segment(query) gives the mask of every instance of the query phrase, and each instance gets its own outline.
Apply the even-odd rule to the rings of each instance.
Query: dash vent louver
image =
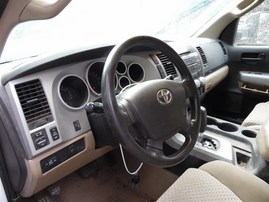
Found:
[[[207,60],[203,50],[199,45],[198,47],[195,48],[198,50],[198,51],[202,59],[202,61],[204,65],[207,64]]]
[[[174,65],[166,55],[162,53],[160,53],[156,55],[158,57],[162,64],[164,68],[167,75],[173,75],[175,77],[179,76],[178,75]]]
[[[52,120],[52,116],[48,103],[47,99],[40,81],[39,79],[34,79],[36,80],[33,80],[15,85],[15,88],[22,108],[26,121],[28,125],[29,129],[33,129],[41,125],[43,125],[51,121]]]

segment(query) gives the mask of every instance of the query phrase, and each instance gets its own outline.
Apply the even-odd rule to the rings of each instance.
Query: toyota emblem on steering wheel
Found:
[[[172,94],[169,90],[165,89],[160,89],[157,93],[157,99],[160,104],[165,105],[166,105],[171,103],[173,98]]]

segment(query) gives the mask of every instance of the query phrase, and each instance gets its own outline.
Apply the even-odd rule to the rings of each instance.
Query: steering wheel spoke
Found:
[[[149,139],[148,139],[146,143],[146,146],[152,148],[157,149],[155,150],[163,151],[163,141],[156,141]]]
[[[195,93],[196,89],[191,89],[190,85],[191,86],[190,82],[192,81],[185,79],[179,83],[181,84],[179,85],[183,86],[185,93],[187,99],[192,97],[195,96],[196,92]]]
[[[135,123],[136,121],[135,117],[132,114],[128,109],[128,107],[127,109],[125,104],[124,106],[124,102],[120,102],[119,104],[118,102],[119,107],[119,111],[122,117],[124,122],[128,123],[127,125],[129,126]]]
[[[189,120],[187,118],[185,123],[184,123],[179,131],[179,133],[180,133],[185,136],[186,135],[188,134],[191,129],[192,125],[192,122]]]
[[[148,139],[147,142],[146,146],[145,148],[147,152],[151,154],[151,156],[160,156],[164,157],[165,156],[164,151],[163,145],[163,141],[156,141]]]

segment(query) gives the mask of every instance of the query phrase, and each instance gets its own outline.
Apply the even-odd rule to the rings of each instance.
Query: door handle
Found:
[[[263,58],[244,58],[246,57],[240,59],[242,60],[240,61],[245,62],[260,62],[264,60]]]
[[[241,57],[241,61],[244,62],[255,63],[259,63],[265,60],[266,54],[265,52],[262,52],[258,53],[242,53]]]

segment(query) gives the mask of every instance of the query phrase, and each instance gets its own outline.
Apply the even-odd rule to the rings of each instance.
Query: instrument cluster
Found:
[[[101,83],[104,66],[105,63],[102,61],[95,61],[90,64],[87,68],[86,73],[86,82],[81,77],[74,75],[68,75],[61,79],[59,86],[59,94],[60,99],[67,108],[74,109],[80,109],[84,107],[89,100],[91,92],[97,97],[101,96]],[[136,83],[143,82],[145,77],[145,71],[143,66],[137,62],[133,62],[127,65],[124,61],[120,61],[117,66],[115,77],[115,91],[119,92],[127,86]]]

